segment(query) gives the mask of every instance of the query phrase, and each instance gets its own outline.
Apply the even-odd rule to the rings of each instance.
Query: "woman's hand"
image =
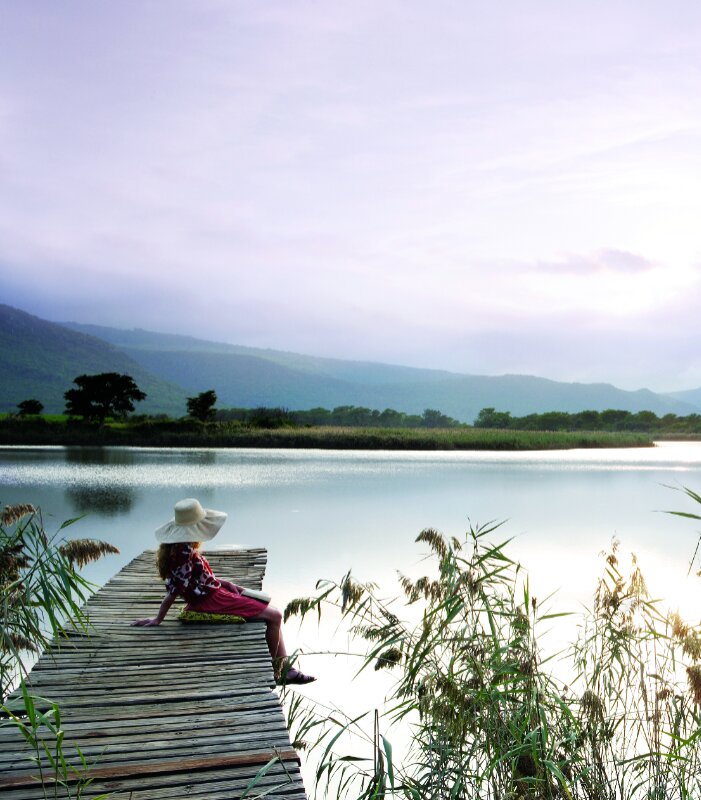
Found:
[[[232,592],[240,594],[242,589],[243,588],[229,581],[220,579],[219,580],[222,586]]]
[[[169,593],[163,600],[159,609],[157,617],[136,620],[129,625],[133,626],[148,627],[157,626],[161,623],[175,600],[175,596]]]

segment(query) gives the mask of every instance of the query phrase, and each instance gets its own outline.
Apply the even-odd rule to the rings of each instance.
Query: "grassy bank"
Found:
[[[655,441],[678,441],[682,442],[693,441],[701,441],[701,433],[668,433],[665,432],[661,433],[655,433],[653,437]]]
[[[264,429],[232,423],[198,423],[194,421],[165,421],[113,422],[101,427],[68,420],[24,420],[8,417],[0,421],[0,445],[134,446],[181,447],[232,447],[394,450],[478,450],[511,451],[589,448],[652,447],[650,435],[635,433],[523,431],[469,428],[398,429],[394,428],[319,427]]]

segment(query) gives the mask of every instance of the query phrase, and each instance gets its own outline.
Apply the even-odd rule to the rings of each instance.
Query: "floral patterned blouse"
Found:
[[[189,603],[195,604],[206,598],[212,591],[221,587],[220,581],[214,576],[206,559],[189,543],[182,543],[176,550],[174,556],[174,566],[165,582],[166,588],[169,594],[182,596]]]

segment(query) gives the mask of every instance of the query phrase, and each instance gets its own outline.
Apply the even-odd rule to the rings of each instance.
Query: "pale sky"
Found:
[[[696,2],[435,1],[143,0],[132,2],[0,0],[0,300],[49,319],[145,328],[249,345],[482,374],[527,373],[563,380],[608,381],[624,388],[683,389],[701,385],[701,238],[701,5]]]

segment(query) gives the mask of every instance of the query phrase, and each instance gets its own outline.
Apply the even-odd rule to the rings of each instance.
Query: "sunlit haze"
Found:
[[[561,380],[608,381],[624,388],[685,389],[700,386],[701,216],[701,5],[689,2],[396,2],[240,2],[212,0],[101,3],[32,1],[0,4],[0,301],[52,320],[138,327],[254,346],[484,374],[529,373]]]

